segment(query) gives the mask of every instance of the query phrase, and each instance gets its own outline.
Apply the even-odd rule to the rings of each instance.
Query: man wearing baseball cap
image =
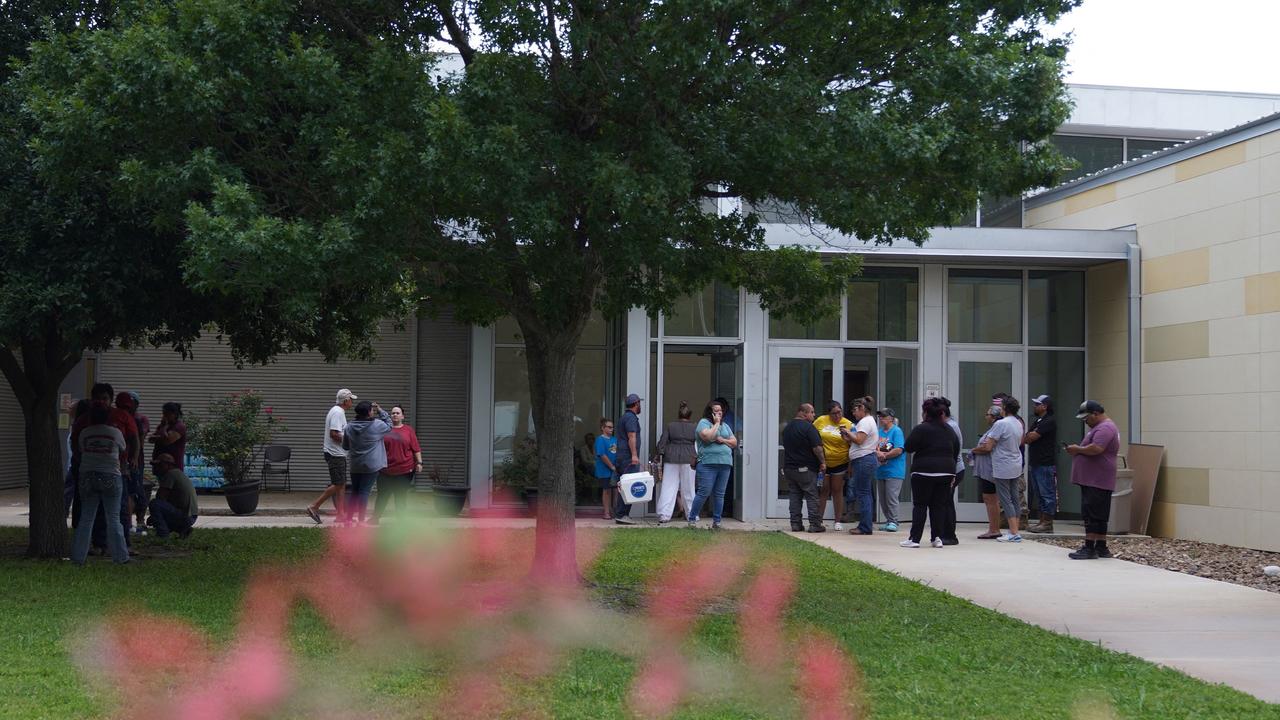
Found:
[[[625,412],[617,424],[617,448],[614,484],[616,488],[621,475],[640,471],[641,424],[638,417],[641,412],[641,403],[643,399],[634,393],[630,393],[625,400]],[[614,518],[616,524],[629,525],[636,523],[630,519],[631,505],[624,501],[622,492],[616,492],[615,497]]]
[[[1023,442],[1028,448],[1029,470],[1030,478],[1039,498],[1040,517],[1038,524],[1027,529],[1033,533],[1051,533],[1053,529],[1053,520],[1057,505],[1057,475],[1056,471],[1057,429],[1052,398],[1043,393],[1033,399],[1033,410],[1035,417],[1024,436]]]
[[[1116,484],[1116,462],[1120,443],[1117,427],[1107,415],[1102,405],[1095,401],[1088,400],[1080,405],[1076,417],[1083,420],[1089,429],[1079,444],[1067,445],[1066,452],[1073,457],[1071,481],[1081,487],[1081,503],[1086,535],[1085,543],[1080,549],[1069,554],[1069,558],[1082,560],[1112,557],[1105,540],[1111,505],[1111,497]]]
[[[326,418],[326,428],[323,446],[330,484],[314,502],[306,508],[307,515],[317,524],[322,523],[319,511],[326,500],[332,499],[338,518],[345,518],[344,490],[348,476],[347,451],[342,447],[343,433],[347,424],[346,414],[353,406],[358,397],[349,389],[344,388],[337,391],[334,405],[329,411]]]

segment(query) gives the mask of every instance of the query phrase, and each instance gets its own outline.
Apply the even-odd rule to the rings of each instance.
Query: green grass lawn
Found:
[[[1082,703],[1111,707],[1122,718],[1231,718],[1280,717],[1280,709],[1225,687],[1213,686],[1135,658],[1053,634],[781,534],[745,533],[733,535],[756,558],[785,556],[795,565],[799,585],[786,618],[793,629],[819,628],[832,635],[857,662],[865,680],[865,702],[872,718],[1034,718],[1109,717],[1082,713]],[[189,540],[190,555],[146,559],[122,569],[100,561],[81,569],[64,562],[36,562],[18,558],[26,531],[2,528],[0,542],[0,718],[77,718],[110,715],[117,700],[83,680],[71,657],[78,631],[107,612],[136,609],[187,619],[219,640],[231,636],[247,571],[262,561],[312,557],[323,549],[323,533],[314,529],[200,530]],[[551,678],[524,685],[517,717],[596,718],[629,716],[622,702],[634,662],[597,647],[576,651]],[[671,557],[710,547],[717,539],[711,533],[668,529],[615,531],[588,575],[598,604],[633,613],[645,581],[668,566]],[[374,717],[410,714],[415,701],[438,692],[449,667],[399,652],[398,661],[378,664],[352,681],[362,695],[358,704]],[[291,623],[293,647],[304,667],[331,674],[350,657],[313,612],[302,609]],[[736,654],[739,619],[732,598],[700,621],[686,650],[693,656],[723,659],[727,667]],[[731,696],[685,705],[678,718],[776,717],[757,704]],[[288,716],[312,717],[316,708],[299,705]]]

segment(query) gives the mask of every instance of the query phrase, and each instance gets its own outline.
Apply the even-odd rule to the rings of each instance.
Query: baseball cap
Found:
[[[883,408],[875,412],[875,414],[880,417],[885,417],[896,418],[896,415],[892,409],[888,408]]]
[[[336,402],[340,403],[348,399],[354,401],[359,398],[349,389],[344,388],[337,391],[336,398]]]
[[[1033,404],[1047,404],[1052,398],[1046,394],[1042,394],[1033,398]]]
[[[989,416],[997,418],[1000,418],[1004,416],[1004,412],[1000,404],[994,404],[989,407],[986,413]]]
[[[1105,411],[1104,407],[1096,401],[1088,400],[1080,404],[1076,417],[1078,419],[1083,419],[1088,415],[1094,413],[1104,413]]]
[[[122,408],[127,407],[135,410],[138,405],[130,393],[122,391],[115,396],[115,403],[117,406]]]
[[[642,401],[644,399],[634,393],[632,393],[627,395],[625,399],[624,406],[630,406]]]

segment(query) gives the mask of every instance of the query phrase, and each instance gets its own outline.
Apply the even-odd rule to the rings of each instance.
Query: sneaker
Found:
[[[886,532],[894,532],[898,531],[898,523],[890,522],[883,525],[881,529]]]
[[[179,538],[184,540],[190,537],[194,530],[195,529],[190,527],[186,529],[177,533]]]
[[[318,511],[311,507],[307,507],[306,510],[307,515],[313,520],[315,524],[321,524],[322,522],[321,517]]]
[[[935,538],[931,543],[932,547],[937,548],[943,548],[943,541],[939,538]]]
[[[791,532],[801,532],[805,530],[803,524],[797,523],[791,523]]]
[[[944,546],[951,546],[958,545],[959,543],[958,539],[948,538],[944,538],[942,542]]]
[[[621,525],[635,525],[637,522],[628,517],[616,517],[614,520],[615,523]]]
[[[1081,548],[1073,552],[1069,553],[1068,557],[1074,560],[1087,560],[1098,559],[1099,556],[1094,548],[1086,546],[1082,546]]]
[[[900,547],[909,548],[917,548],[921,547],[920,543],[912,540],[908,538],[909,539],[904,540],[899,543]]]
[[[866,536],[872,535],[872,532],[863,530],[859,528],[855,528],[851,530],[850,529],[849,534],[856,535],[868,535]]]
[[[139,527],[134,529],[135,536],[143,537],[147,537],[148,533],[145,528]]]
[[[842,524],[838,521],[836,521],[833,526],[833,531],[840,532],[844,530]]]
[[[1019,543],[1023,540],[1020,534],[1010,534],[1008,535],[1003,535],[997,538],[996,537],[997,542],[1010,543]]]
[[[669,523],[669,519],[665,519],[659,518],[658,523],[660,526],[665,525]]]
[[[807,530],[808,533],[821,533],[826,532],[827,528],[823,525],[819,525],[811,524]]]
[[[1104,546],[1095,546],[1095,553],[1097,557],[1102,559],[1109,558],[1113,558],[1113,555],[1107,546],[1103,545]]]
[[[712,530],[721,530],[722,526],[721,522],[717,521],[714,521],[711,527]]]
[[[691,518],[687,520],[687,527],[694,530],[697,526],[697,518]]]

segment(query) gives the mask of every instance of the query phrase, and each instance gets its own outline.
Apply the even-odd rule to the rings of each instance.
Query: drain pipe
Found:
[[[1129,443],[1142,443],[1142,410],[1141,379],[1142,368],[1141,281],[1141,251],[1138,243],[1129,243],[1127,247],[1128,279],[1128,318],[1129,340],[1128,365],[1129,377]]]

